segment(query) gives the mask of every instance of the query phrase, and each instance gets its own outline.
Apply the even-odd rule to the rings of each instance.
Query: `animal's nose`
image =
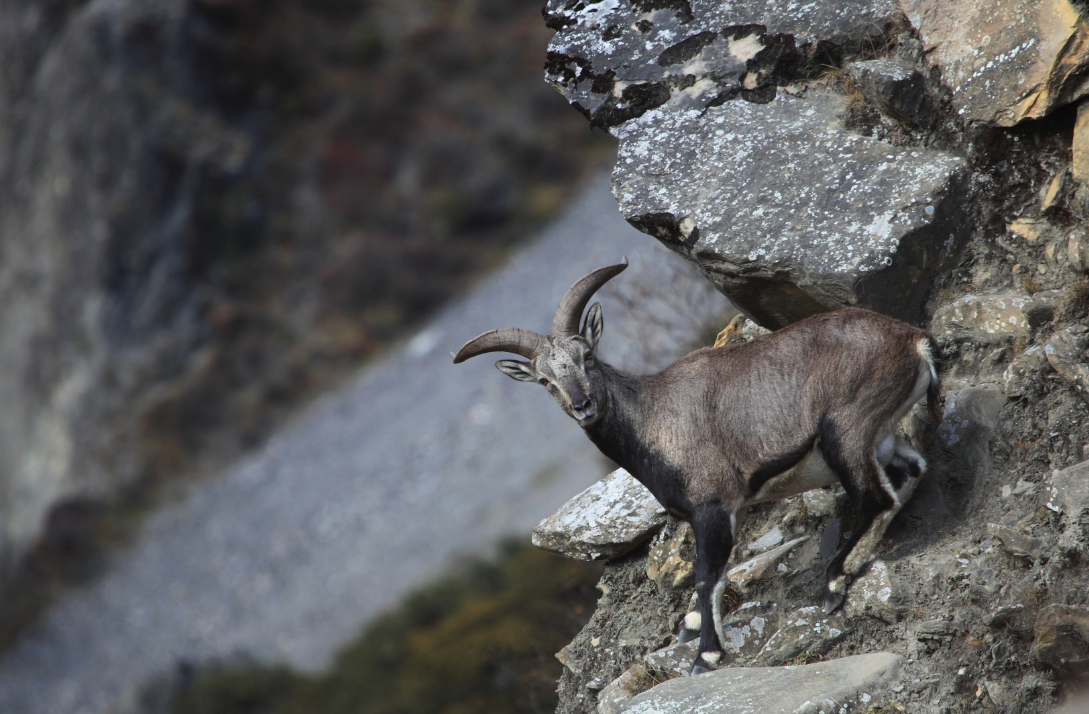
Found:
[[[589,408],[591,404],[589,397],[584,397],[581,401],[577,402],[573,402],[572,406],[574,410],[579,411],[583,411]]]

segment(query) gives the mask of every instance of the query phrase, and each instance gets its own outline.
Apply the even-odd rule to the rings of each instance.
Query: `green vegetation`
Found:
[[[282,667],[260,668],[220,668],[198,674],[187,689],[174,698],[174,714],[493,714],[554,711],[557,703],[555,688],[562,669],[553,654],[570,641],[590,616],[596,597],[594,586],[601,573],[597,566],[556,557],[526,545],[507,544],[497,563],[473,562],[459,572],[413,594],[401,607],[378,620],[338,657],[329,673],[309,678]]]

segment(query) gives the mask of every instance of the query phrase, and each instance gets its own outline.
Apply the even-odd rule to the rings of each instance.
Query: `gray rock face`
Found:
[[[851,584],[844,607],[845,614],[849,617],[867,615],[893,625],[901,618],[909,603],[908,594],[890,571],[888,565],[880,560],[875,560]]]
[[[672,714],[676,713],[728,711],[734,714],[827,714],[866,710],[873,693],[883,689],[895,678],[903,659],[890,653],[875,653],[844,658],[823,663],[792,667],[748,668],[727,668],[695,677],[670,680],[633,699],[622,711],[628,714]]]
[[[535,546],[560,555],[582,560],[592,560],[612,558],[627,553],[660,528],[666,522],[666,512],[645,487],[623,469],[618,469],[579,494],[534,528],[532,534],[532,541]]]
[[[942,152],[893,146],[846,131],[838,120],[845,107],[842,97],[814,92],[796,97],[775,90],[785,76],[805,76],[820,46],[848,51],[892,22],[899,8],[888,2],[810,3],[801,10],[786,3],[682,3],[675,10],[651,9],[659,4],[604,2],[569,11],[555,0],[548,5],[549,22],[559,30],[550,47],[546,76],[596,125],[608,128],[621,142],[613,187],[627,220],[697,263],[703,273],[743,311],[765,327],[775,328],[823,310],[859,305],[909,319],[918,317],[928,277],[947,265],[965,237],[965,213],[952,207],[962,190],[963,161]]]
[[[1031,327],[1024,310],[1031,300],[1028,295],[1005,293],[992,295],[968,295],[957,299],[935,312],[931,328],[935,336],[967,340],[980,344],[997,344],[1019,338],[1026,339],[1031,336]]]

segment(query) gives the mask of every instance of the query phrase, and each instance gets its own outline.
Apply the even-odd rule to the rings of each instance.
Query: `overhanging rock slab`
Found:
[[[628,221],[695,261],[705,275],[741,309],[765,327],[780,327],[817,312],[848,306],[861,306],[910,320],[918,317],[928,286],[927,277],[946,266],[966,235],[957,207],[964,161],[941,152],[897,147],[847,131],[838,123],[844,101],[836,96],[792,97],[784,94],[763,105],[737,100],[705,110],[658,108],[611,130],[621,140],[613,190]]]
[[[806,714],[868,711],[873,695],[884,690],[894,680],[903,658],[890,653],[874,653],[803,666],[779,667],[724,668],[712,673],[667,681],[636,697],[621,711],[625,714],[676,714],[694,712],[730,712],[734,714]]]
[[[856,56],[902,19],[898,3],[879,0],[738,3],[677,0],[611,0],[590,4],[551,0],[545,12],[550,26],[558,30],[549,50],[545,76],[596,126],[607,128],[621,142],[613,189],[629,222],[687,257],[750,318],[773,329],[818,312],[856,304],[910,320],[919,317],[929,279],[948,265],[968,234],[960,204],[967,169],[959,158],[939,151],[894,146],[845,130],[839,118],[846,108],[842,96],[811,91],[793,97],[777,87],[814,74],[829,58]]]

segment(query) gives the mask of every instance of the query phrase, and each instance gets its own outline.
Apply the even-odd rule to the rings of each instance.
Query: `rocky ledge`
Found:
[[[583,632],[557,655],[563,664],[560,713],[714,709],[723,700],[759,712],[1052,712],[1089,674],[1084,653],[1089,642],[1089,416],[1089,101],[1089,25],[1080,7],[1066,0],[986,3],[970,0],[866,1],[550,0],[544,15],[556,33],[546,63],[546,77],[588,120],[620,141],[613,191],[627,220],[691,261],[753,321],[772,330],[816,312],[851,305],[873,308],[928,328],[941,342],[940,370],[945,387],[944,422],[937,429],[911,414],[901,426],[930,464],[927,477],[854,582],[842,610],[826,617],[815,607],[828,559],[855,524],[838,486],[750,509],[730,567],[722,634],[729,655],[718,672],[690,679],[691,643],[677,643],[676,631],[692,597],[694,548],[688,526],[667,517],[623,546],[600,517],[611,505],[594,501],[596,542],[579,545],[577,533],[550,535],[568,551],[599,552],[606,561],[598,608]],[[863,678],[856,688],[820,679],[839,667]],[[880,661],[880,675],[866,681],[853,657]],[[764,699],[749,679],[782,682]]]

